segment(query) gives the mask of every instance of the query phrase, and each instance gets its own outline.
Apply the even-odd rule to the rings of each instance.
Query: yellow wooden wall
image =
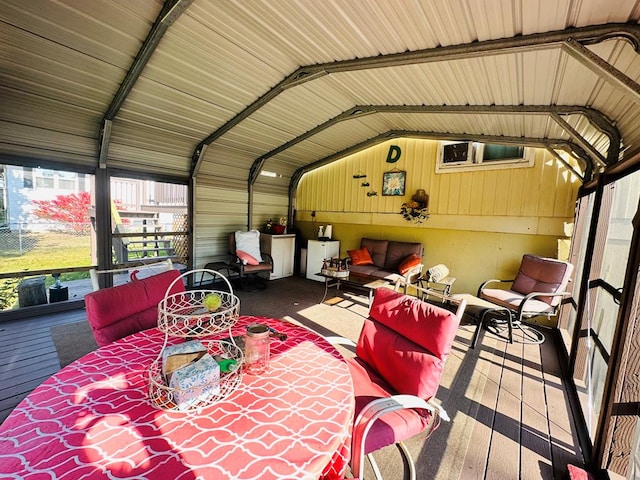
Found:
[[[361,236],[423,242],[425,249],[424,265],[428,266],[438,263],[446,263],[458,280],[454,286],[455,292],[473,292],[485,278],[507,278],[515,274],[523,253],[529,253],[557,257],[559,241],[566,241],[566,226],[573,221],[574,208],[579,182],[545,150],[537,150],[534,167],[526,168],[448,173],[434,173],[438,142],[418,139],[394,139],[363,151],[309,173],[302,178],[296,196],[296,224],[305,238],[315,238],[318,225],[333,224],[333,237],[341,241],[341,253],[358,246]],[[401,204],[409,200],[418,188],[424,188],[429,196],[430,219],[420,224],[409,223],[399,214]],[[381,196],[382,174],[395,168],[406,171],[406,193],[403,197]],[[400,146],[402,153],[397,163],[385,163],[390,145]],[[366,174],[366,178],[354,179],[355,174]],[[377,192],[377,196],[366,196],[371,191]],[[370,186],[362,187],[362,182],[368,182]]]

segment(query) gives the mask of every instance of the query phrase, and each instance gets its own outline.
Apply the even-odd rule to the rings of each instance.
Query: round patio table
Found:
[[[348,369],[338,351],[319,335],[305,328],[284,321],[243,315],[233,329],[233,335],[243,335],[246,325],[256,322],[264,323],[288,335],[285,341],[272,339],[269,371],[259,376],[244,374],[240,386],[229,396],[194,414],[154,409],[148,398],[148,370],[163,345],[164,334],[156,329],[140,332],[94,351],[69,365],[47,380],[22,401],[0,427],[0,478],[97,478],[196,479],[342,478],[349,458],[350,433],[354,408],[353,386]],[[170,338],[169,344],[185,341],[180,338]]]

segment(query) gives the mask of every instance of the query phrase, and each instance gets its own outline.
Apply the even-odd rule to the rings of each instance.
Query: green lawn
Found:
[[[15,232],[0,232],[0,273],[28,271],[85,266],[91,266],[91,255],[90,236],[68,233],[49,232],[24,234],[19,239]],[[10,279],[8,280],[0,280],[0,309],[11,308],[17,301],[17,286],[20,279]],[[61,280],[66,281],[89,277],[88,272],[74,272],[61,275]],[[47,275],[45,279],[47,287],[54,284],[55,280],[51,275]]]

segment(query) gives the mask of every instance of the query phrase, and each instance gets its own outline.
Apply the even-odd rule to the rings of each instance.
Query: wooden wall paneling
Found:
[[[455,215],[459,214],[460,210],[460,202],[461,182],[461,178],[465,175],[459,174],[455,175],[450,175],[449,187],[448,192],[446,213],[450,215]]]
[[[449,201],[450,197],[451,181],[452,175],[443,175],[440,177],[437,209],[436,213],[440,214],[445,215],[449,212]]]
[[[470,177],[471,181],[470,186],[470,195],[469,199],[470,203],[468,215],[481,215],[483,210],[483,202],[485,191],[486,176],[487,172],[483,171],[478,171],[476,172],[471,172]]]
[[[512,170],[497,170],[495,173],[497,177],[497,187],[495,193],[495,202],[492,214],[495,215],[507,215],[509,205],[510,195],[509,186]]]
[[[544,155],[537,152],[535,163],[533,167],[524,169],[522,170],[523,178],[523,188],[526,192],[523,197],[522,204],[521,215],[526,216],[535,216],[538,211],[540,199],[543,192],[541,192],[543,164]]]
[[[461,176],[459,186],[459,195],[457,213],[463,215],[469,215],[471,210],[472,200],[473,174],[471,172]]]
[[[498,179],[496,175],[493,175],[494,172],[485,172],[484,184],[483,188],[484,192],[482,204],[482,215],[493,215],[495,211],[496,196],[496,192],[500,187],[498,184]]]
[[[557,181],[558,173],[557,169],[551,168],[550,167],[551,160],[545,159],[541,164],[542,172],[540,188],[542,190],[538,210],[538,215],[548,217],[553,215],[555,199],[555,191],[553,191],[557,185]]]
[[[509,197],[506,214],[513,216],[523,216],[524,204],[528,201],[527,196],[529,190],[532,190],[532,185],[526,185],[524,181],[526,177],[525,176],[529,169],[508,170],[509,174],[508,184]]]

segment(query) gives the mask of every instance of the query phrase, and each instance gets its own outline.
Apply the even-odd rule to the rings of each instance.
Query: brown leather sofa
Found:
[[[421,262],[411,268],[406,273],[401,273],[399,269],[405,260],[414,255],[421,259],[424,254],[423,244],[419,243],[374,239],[368,238],[361,238],[360,248],[366,247],[374,263],[365,265],[354,265],[350,258],[346,259],[350,272],[371,277],[377,279],[384,279],[394,283],[401,279],[405,284],[415,283],[419,279],[423,266]]]

